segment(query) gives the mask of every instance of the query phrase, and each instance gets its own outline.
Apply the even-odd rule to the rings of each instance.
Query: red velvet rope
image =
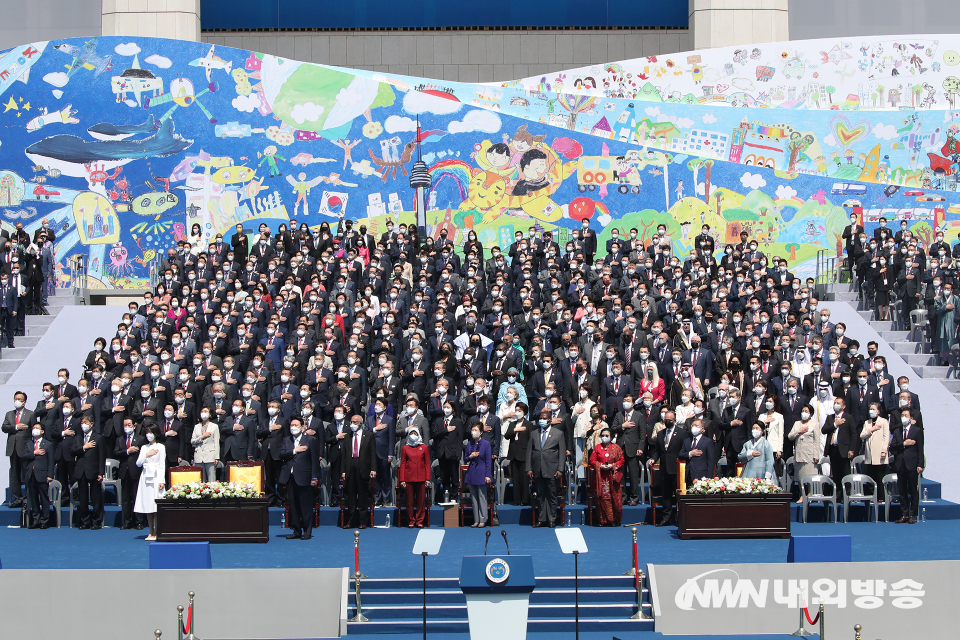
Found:
[[[192,618],[192,605],[188,607],[188,614],[185,626],[183,628],[183,633],[188,634],[191,626]]]
[[[814,625],[819,621],[820,615],[819,610],[816,617],[812,619],[810,618],[808,608],[804,606],[803,610],[807,620],[810,625]]]
[[[355,573],[359,574],[359,549],[357,544],[355,544]]]
[[[640,588],[638,562],[637,544],[635,540],[633,543],[633,560],[635,575],[635,588],[639,591]]]

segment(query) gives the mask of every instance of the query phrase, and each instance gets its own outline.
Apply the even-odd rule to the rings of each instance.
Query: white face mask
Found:
[[[151,443],[155,441],[156,437],[153,433],[147,433],[146,436],[147,441]]]
[[[758,429],[753,429],[752,432],[754,439],[759,439],[762,435],[762,430]]]
[[[699,436],[702,430],[698,427],[692,427],[691,430],[691,434],[695,437]]]
[[[299,435],[301,433],[301,429],[297,427],[290,427],[290,431],[291,435],[295,437]]]
[[[31,432],[33,437],[38,439],[41,435],[42,431],[38,428],[34,428]]]
[[[801,419],[805,421],[810,419],[810,413],[806,411],[802,412],[801,413]]]

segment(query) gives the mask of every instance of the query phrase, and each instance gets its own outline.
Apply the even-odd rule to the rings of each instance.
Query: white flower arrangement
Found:
[[[215,482],[195,482],[176,485],[165,491],[161,498],[167,499],[182,500],[217,499],[248,499],[261,497],[252,484],[244,484],[214,481]]]
[[[703,495],[755,494],[769,494],[780,493],[781,489],[776,485],[768,480],[756,478],[703,478],[695,481],[693,485],[686,492],[690,494]]]

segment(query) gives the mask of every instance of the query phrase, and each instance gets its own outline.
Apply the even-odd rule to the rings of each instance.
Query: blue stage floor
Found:
[[[0,528],[0,558],[3,568],[100,569],[148,568],[148,546],[142,532],[111,528],[97,531],[66,529],[28,530]],[[878,523],[824,524],[792,524],[796,535],[850,534],[853,539],[853,561],[871,561],[960,559],[960,547],[944,542],[960,538],[960,521],[948,520],[905,525]],[[266,544],[212,544],[213,568],[340,567],[353,565],[353,532],[332,527],[317,528],[311,541],[289,541],[282,538],[289,530],[271,527],[271,541]],[[676,528],[638,527],[640,563],[686,563],[785,562],[789,540],[708,540],[682,541],[676,538]],[[417,530],[392,528],[361,531],[361,570],[371,578],[420,577],[421,559],[411,553]],[[630,529],[582,528],[590,552],[580,557],[580,575],[617,575],[631,567]],[[513,554],[533,554],[536,575],[551,576],[573,575],[573,559],[561,555],[554,531],[510,524],[501,529],[507,530]],[[459,577],[461,556],[483,554],[484,530],[465,528],[447,529],[440,555],[427,561],[428,577]],[[489,552],[499,554],[506,553],[498,527],[492,529]]]

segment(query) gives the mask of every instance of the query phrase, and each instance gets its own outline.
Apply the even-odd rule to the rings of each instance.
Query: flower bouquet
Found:
[[[252,484],[243,484],[216,481],[212,482],[195,482],[176,485],[165,491],[161,498],[167,499],[182,500],[217,499],[249,499],[262,497]]]
[[[687,493],[698,495],[723,495],[746,494],[767,494],[780,493],[781,489],[775,484],[765,479],[751,478],[703,478],[695,481],[692,486],[688,488]]]

